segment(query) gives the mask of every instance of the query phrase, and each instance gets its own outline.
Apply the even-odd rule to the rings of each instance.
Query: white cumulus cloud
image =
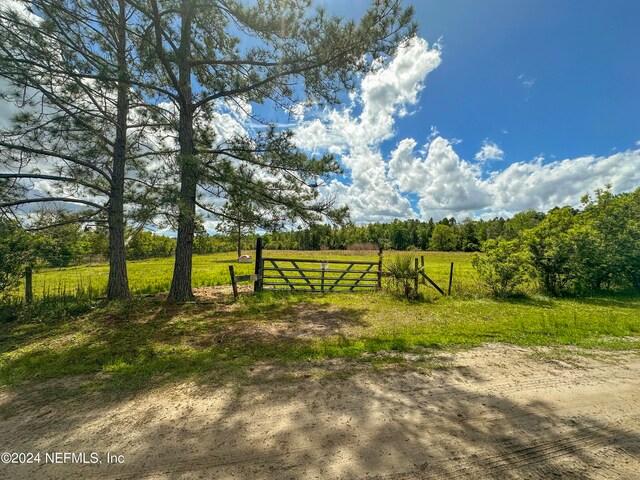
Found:
[[[465,160],[455,151],[460,140],[443,138],[435,127],[425,127],[427,143],[420,146],[414,138],[402,138],[388,154],[383,153],[382,143],[395,137],[395,122],[417,104],[428,75],[438,67],[441,61],[440,47],[430,47],[424,39],[415,38],[405,44],[391,60],[363,78],[360,88],[350,95],[351,103],[341,109],[328,109],[299,124],[296,130],[296,141],[301,148],[315,153],[328,152],[336,154],[345,168],[345,178],[333,179],[323,193],[336,196],[339,203],[348,205],[355,222],[389,221],[393,218],[440,218],[452,216],[489,218],[497,215],[508,216],[526,209],[547,210],[557,205],[579,205],[582,195],[610,183],[614,193],[632,190],[640,185],[640,149],[632,149],[605,156],[591,156],[547,162],[541,157],[514,163],[500,170],[490,171],[491,160],[505,160],[505,152],[493,141],[486,139],[472,161]],[[519,79],[528,90],[536,82],[523,76]]]
[[[491,175],[488,182],[494,198],[493,207],[514,213],[526,209],[533,209],[545,211],[556,206],[569,205],[578,206],[581,196],[610,183],[615,194],[631,190],[640,186],[640,150],[628,150],[607,156],[588,156],[571,159],[566,159],[545,164],[542,158],[538,158],[533,161],[513,163],[504,170]]]
[[[403,195],[398,186],[387,174],[387,162],[380,151],[380,143],[394,137],[394,125],[397,118],[409,114],[411,108],[417,103],[427,77],[441,63],[441,52],[438,46],[430,46],[423,38],[412,38],[399,47],[395,56],[388,63],[380,63],[376,69],[364,77],[359,90],[352,97],[352,103],[341,109],[331,109],[324,112],[322,116],[311,121],[302,122],[296,130],[296,142],[300,148],[313,152],[327,151],[339,155],[350,181],[332,180],[325,193],[337,196],[341,202],[349,205],[352,216],[356,221],[384,221],[396,217],[404,218],[416,216],[408,199]]]
[[[495,143],[485,139],[481,148],[475,155],[475,160],[482,162],[490,160],[504,160],[504,151]]]

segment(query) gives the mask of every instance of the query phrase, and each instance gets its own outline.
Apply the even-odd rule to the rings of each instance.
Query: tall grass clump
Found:
[[[28,320],[46,323],[50,321],[58,321],[65,318],[78,316],[92,309],[96,301],[90,280],[86,286],[81,281],[75,289],[69,289],[63,284],[58,284],[57,288],[43,290],[42,295],[35,297],[33,301],[27,302],[21,297],[7,295],[0,299],[0,322],[7,322]]]

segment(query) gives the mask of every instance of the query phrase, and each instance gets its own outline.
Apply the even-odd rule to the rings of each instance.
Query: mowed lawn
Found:
[[[64,294],[74,294],[78,288],[86,291],[89,287],[95,295],[99,296],[105,294],[108,275],[108,263],[100,263],[61,268],[49,268],[36,271],[33,277],[33,289],[36,297]],[[472,291],[478,288],[477,278],[471,264],[472,254],[455,252],[384,252],[384,260],[400,255],[424,256],[428,275],[444,288],[448,283],[450,263],[454,262],[454,279],[453,288],[459,292],[463,290]],[[173,257],[166,258],[131,261],[127,262],[130,288],[134,294],[151,294],[169,291],[174,261]],[[239,264],[234,252],[193,256],[193,287],[212,286],[230,284],[229,265],[233,265],[237,276],[254,272],[254,264]],[[377,252],[365,251],[274,251],[264,250],[264,257],[306,258],[317,260],[352,260],[379,261]],[[300,266],[319,268],[318,264],[308,265],[301,262]],[[243,253],[255,256],[255,252],[247,251]]]

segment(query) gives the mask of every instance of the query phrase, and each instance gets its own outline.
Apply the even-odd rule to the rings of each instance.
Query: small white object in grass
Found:
[[[322,270],[324,270],[328,269],[328,264],[329,266],[328,262],[322,262],[321,265]]]
[[[241,263],[252,263],[252,257],[249,255],[243,255],[238,258],[238,262]]]

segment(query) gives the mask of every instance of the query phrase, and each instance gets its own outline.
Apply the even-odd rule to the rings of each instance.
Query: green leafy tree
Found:
[[[419,245],[421,250],[429,250],[430,242],[433,230],[436,226],[431,218],[428,223],[422,223],[419,229]]]
[[[495,218],[487,221],[484,227],[484,235],[482,239],[496,239],[504,236],[506,225],[506,220],[501,217],[499,218]]]
[[[458,233],[458,245],[460,251],[471,252],[480,250],[480,244],[477,232],[477,223],[468,217],[460,224],[458,224],[457,235]]]
[[[405,222],[402,222],[395,218],[389,226],[390,233],[389,237],[391,244],[391,248],[395,250],[404,250],[408,248],[411,244],[411,238],[410,233]]]
[[[584,211],[580,216],[580,221],[574,232],[579,259],[580,277],[586,290],[599,290],[605,288],[623,288],[630,286],[640,291],[640,188],[633,192],[616,195],[611,194],[610,187],[596,190],[594,200],[586,195],[583,200]]]
[[[547,215],[535,228],[525,231],[523,235],[527,246],[532,256],[532,263],[539,279],[545,291],[554,295],[562,293],[568,293],[572,291],[577,274],[575,270],[575,242],[573,241],[571,229],[575,226],[576,218],[575,211],[568,207],[552,209]]]
[[[476,253],[473,258],[472,263],[483,281],[492,291],[494,295],[504,297],[515,293],[532,278],[533,270],[530,253],[520,240],[492,240],[483,243],[483,254]]]
[[[95,258],[108,258],[108,232],[103,228],[98,228],[94,227],[85,227],[85,234],[89,247],[89,255]]]
[[[158,258],[170,256],[174,253],[175,247],[175,239],[161,235],[155,234],[149,231],[143,231],[134,237],[127,247],[127,258],[134,260],[150,258]]]
[[[0,294],[4,294],[18,284],[27,266],[31,265],[33,248],[31,237],[14,221],[0,217]]]
[[[430,249],[436,251],[451,251],[456,249],[456,237],[452,228],[447,224],[440,223],[435,226],[430,241]]]
[[[523,231],[533,228],[544,219],[545,215],[543,213],[532,210],[526,210],[528,211],[519,212],[505,222],[502,235],[504,238],[511,239],[517,238]]]

